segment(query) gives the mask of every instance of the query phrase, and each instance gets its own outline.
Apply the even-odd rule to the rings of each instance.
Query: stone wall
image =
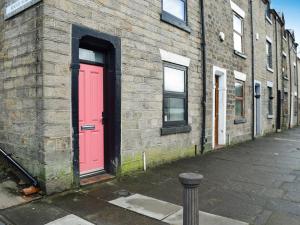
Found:
[[[41,108],[42,102],[42,46],[41,42],[42,32],[42,5],[39,4],[12,18],[3,22],[4,12],[4,4],[13,1],[0,1],[0,86],[0,146],[9,153],[31,173],[38,177],[42,182],[44,179],[44,161],[43,146],[41,138],[42,134],[42,126],[41,128],[42,114]]]
[[[59,184],[63,183],[62,187],[67,186],[71,183],[72,172],[71,123],[71,73],[69,68],[71,61],[71,24],[78,24],[105,33],[120,37],[122,46],[122,95],[121,136],[122,172],[128,172],[142,167],[142,153],[146,152],[148,164],[157,164],[189,155],[195,154],[195,145],[199,145],[201,120],[200,99],[202,91],[200,53],[200,26],[199,5],[198,1],[188,1],[188,20],[191,34],[179,29],[160,20],[161,4],[160,0],[127,1],[63,0],[44,0],[43,70],[44,94],[44,131],[43,136],[45,152],[47,187],[50,192]],[[188,120],[193,129],[190,133],[161,136],[160,131],[162,124],[162,91],[163,77],[162,64],[159,48],[187,57],[191,59],[191,64],[188,70]]]

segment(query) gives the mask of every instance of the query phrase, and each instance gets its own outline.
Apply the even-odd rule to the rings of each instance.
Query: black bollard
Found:
[[[183,173],[179,175],[179,180],[183,186],[184,187],[183,194],[183,225],[199,225],[199,189],[200,183],[203,178],[204,177],[200,174],[194,173]]]

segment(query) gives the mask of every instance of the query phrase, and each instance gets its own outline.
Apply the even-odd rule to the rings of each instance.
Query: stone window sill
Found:
[[[186,23],[186,21],[183,21],[168,13],[164,11],[162,11],[161,16],[161,21],[165,22],[178,28],[189,33],[191,33],[191,29]]]
[[[268,114],[267,119],[273,119],[274,117],[274,115],[269,115]]]
[[[240,124],[246,123],[247,122],[246,118],[242,118],[238,119],[235,119],[234,122],[235,125]]]
[[[267,16],[266,15],[266,19],[269,23],[271,26],[273,24],[272,20]]]
[[[244,59],[247,59],[247,56],[244,54],[236,50],[234,50],[234,54]]]
[[[274,70],[268,66],[267,65],[267,70],[272,73],[274,73]]]
[[[170,127],[165,127],[161,128],[161,136],[169,135],[174,134],[184,133],[188,133],[192,130],[190,125],[184,125],[186,126]]]

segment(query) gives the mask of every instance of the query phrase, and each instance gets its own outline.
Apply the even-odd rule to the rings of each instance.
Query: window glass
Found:
[[[185,20],[185,1],[181,0],[163,0],[163,10],[182,20]]]
[[[244,82],[240,81],[236,81],[235,84],[235,114],[236,118],[243,118],[244,116]]]
[[[163,124],[165,127],[178,126],[187,125],[187,93],[186,89],[187,79],[187,74],[186,67],[179,66],[167,63],[166,63],[164,67],[164,86],[163,99],[164,97],[163,104]]]
[[[267,65],[270,69],[271,68],[273,67],[272,62],[272,44],[268,41],[266,43],[266,47],[267,61]]]
[[[164,70],[164,85],[165,91],[180,92],[184,92],[185,90],[185,72],[181,70],[178,70],[173,68],[165,67]]]
[[[233,16],[233,34],[234,46],[234,50],[242,53],[243,51],[243,19],[234,13]]]
[[[239,52],[242,52],[242,37],[236,33],[234,33],[234,49]]]
[[[243,115],[243,101],[239,100],[236,100],[235,105],[235,113],[236,117],[242,117]]]
[[[96,63],[102,63],[103,65],[104,61],[104,54],[90,50],[81,48],[79,48],[79,58],[80,60],[84,60]]]
[[[243,85],[240,83],[236,83],[235,86],[235,93],[237,97],[243,97]]]
[[[165,98],[165,106],[164,108],[165,122],[172,121],[182,121],[184,120],[185,104],[184,99],[178,98]]]
[[[235,15],[234,16],[234,22],[233,20],[234,24],[233,23],[234,27],[234,30],[239,33],[242,34],[242,22],[241,18]]]

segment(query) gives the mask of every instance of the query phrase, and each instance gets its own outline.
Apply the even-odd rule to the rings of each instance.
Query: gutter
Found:
[[[201,26],[201,30],[202,36],[201,34],[202,43],[201,41],[202,59],[202,66],[203,86],[203,94],[201,103],[202,107],[202,124],[199,126],[202,126],[201,137],[201,141],[200,139],[201,145],[201,154],[203,154],[205,149],[206,139],[206,102],[207,98],[206,91],[206,71],[207,73],[206,64],[207,53],[206,50],[206,33],[205,20],[204,1],[206,0],[200,0],[200,4],[201,22],[200,20]]]
[[[254,59],[255,54],[254,47],[255,47],[254,40],[254,27],[253,10],[253,0],[250,0],[250,6],[251,24],[251,32],[252,44],[251,48],[252,60],[251,64],[252,70],[251,69],[252,77],[252,114],[252,124],[251,129],[252,137],[253,141],[255,138],[255,133],[254,131],[255,129],[254,125],[255,121],[255,113],[254,109],[255,99],[255,62],[255,57]]]

